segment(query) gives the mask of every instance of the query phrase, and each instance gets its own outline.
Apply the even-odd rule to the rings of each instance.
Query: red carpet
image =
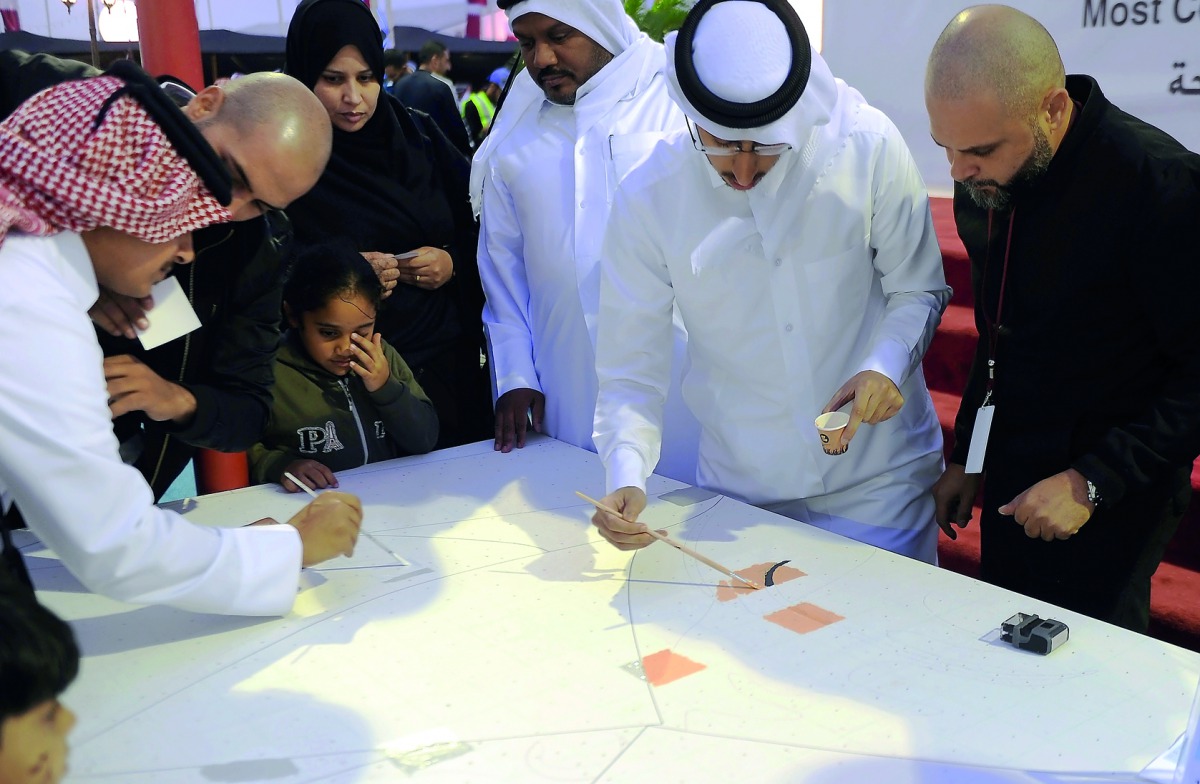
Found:
[[[948,447],[953,441],[953,425],[975,348],[977,333],[975,329],[969,260],[956,232],[950,199],[931,199],[935,227],[942,252],[947,282],[954,288],[954,294],[923,364],[925,374]],[[1167,553],[1164,561],[1153,578],[1150,635],[1159,639],[1200,652],[1200,500],[1195,496]],[[978,577],[980,547],[978,526],[972,523],[953,541],[942,535],[939,546],[939,559],[943,567],[973,577]],[[1192,476],[1193,493],[1200,489],[1200,466],[1199,462]]]

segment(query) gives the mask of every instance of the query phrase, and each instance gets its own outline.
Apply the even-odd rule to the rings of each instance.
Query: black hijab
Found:
[[[457,155],[444,139],[432,138],[427,125],[381,89],[375,112],[359,131],[349,132],[334,128],[332,158],[315,188],[288,208],[298,243],[306,244],[347,237],[359,251],[399,253],[423,246],[448,247],[456,265],[471,249],[454,247],[463,233],[456,227],[451,195],[465,189],[465,159],[448,158],[444,146]],[[343,46],[355,45],[378,81],[383,73],[382,37],[374,16],[361,0],[305,0],[297,8],[288,30],[285,71],[313,89],[330,61]],[[378,330],[412,364],[418,364],[462,334],[451,292],[453,282],[433,291],[399,284],[380,312]]]
[[[381,79],[384,67],[381,32],[370,10],[362,0],[304,0],[297,8],[290,23],[286,41],[285,73],[295,77],[311,90],[324,69],[342,47],[349,45],[356,46],[377,79]]]

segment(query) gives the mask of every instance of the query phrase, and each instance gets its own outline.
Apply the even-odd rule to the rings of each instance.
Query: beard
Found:
[[[560,105],[575,105],[578,89],[597,73],[613,59],[613,55],[598,45],[593,44],[593,48],[584,66],[584,70],[577,72],[562,68],[547,68],[539,73],[536,81],[543,90],[545,96],[550,102]],[[560,88],[556,90],[546,88],[542,81],[555,76],[564,76],[573,83],[573,87],[566,89]]]
[[[1040,127],[1033,128],[1034,138],[1034,146],[1029,155],[1007,183],[1002,184],[994,180],[971,179],[961,183],[970,199],[981,209],[1002,211],[1009,209],[1012,205],[1014,193],[1032,186],[1042,177],[1050,165],[1054,152],[1047,137]]]
[[[573,72],[558,68],[548,68],[539,73],[536,81],[547,99],[553,103],[561,105],[574,105],[579,81]],[[556,77],[562,77],[571,81],[575,85],[574,89],[566,90],[562,88],[546,88],[544,81]]]

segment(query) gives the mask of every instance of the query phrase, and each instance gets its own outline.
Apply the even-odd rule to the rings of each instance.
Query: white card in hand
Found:
[[[161,281],[153,286],[151,292],[155,305],[145,316],[151,325],[145,330],[138,330],[139,338],[144,348],[149,350],[187,334],[202,326],[178,280],[172,276]]]
[[[978,474],[982,472],[987,443],[995,410],[993,405],[985,405],[978,409],[970,444],[965,473],[970,474]]]

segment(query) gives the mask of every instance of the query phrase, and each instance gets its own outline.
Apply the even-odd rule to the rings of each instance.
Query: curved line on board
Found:
[[[790,560],[786,560],[778,563],[771,567],[766,573],[764,579],[764,587],[769,587],[774,585],[774,573],[777,568],[786,564],[790,563]]]

